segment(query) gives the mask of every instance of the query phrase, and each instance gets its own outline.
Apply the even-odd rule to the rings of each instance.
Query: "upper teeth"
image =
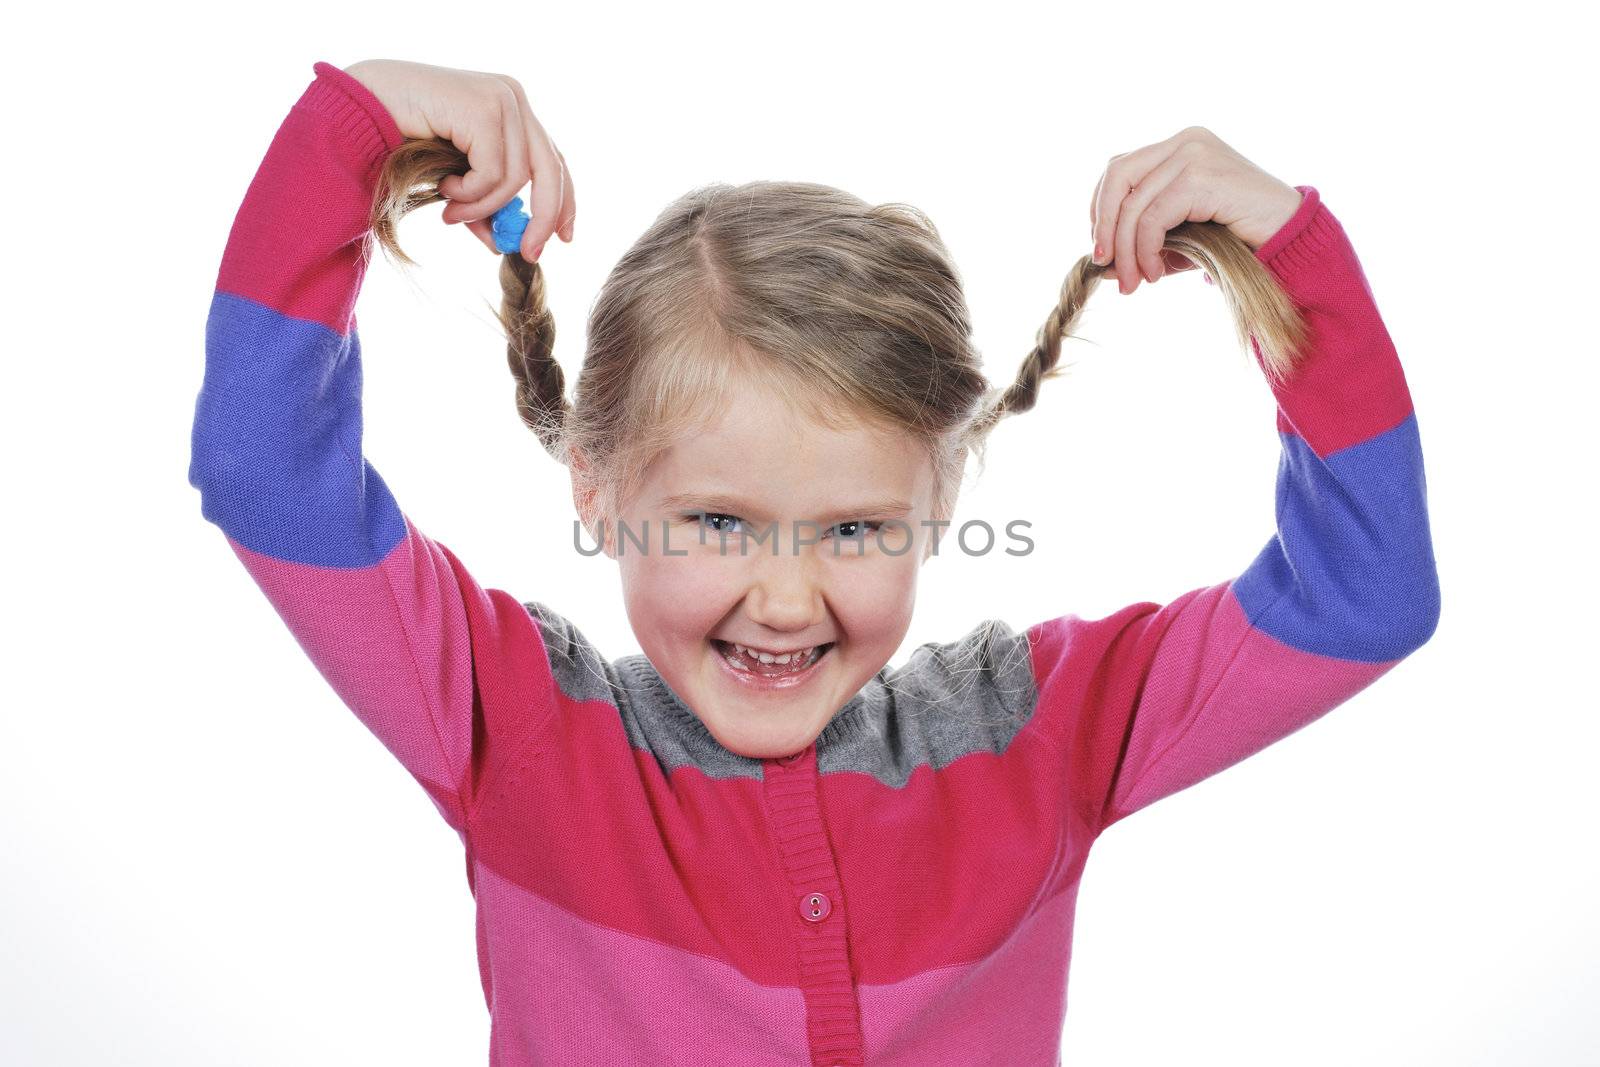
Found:
[[[749,648],[734,642],[735,649],[752,657],[764,663],[771,663],[786,664],[792,661],[800,661],[805,659],[816,646],[778,655]]]

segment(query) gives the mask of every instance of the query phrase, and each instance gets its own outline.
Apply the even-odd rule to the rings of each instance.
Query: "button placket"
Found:
[[[810,1062],[826,1065],[863,1062],[864,1044],[861,1028],[859,995],[851,969],[848,923],[838,869],[821,811],[817,752],[813,744],[798,752],[769,760],[764,775],[766,802],[772,832],[801,922],[786,919],[795,926],[798,982],[806,1003]]]

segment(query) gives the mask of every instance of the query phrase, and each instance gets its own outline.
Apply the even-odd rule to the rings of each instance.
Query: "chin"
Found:
[[[782,744],[758,743],[745,744],[736,738],[722,738],[708,723],[708,727],[724,747],[736,755],[755,760],[768,760],[781,758],[803,750],[815,740],[815,735],[796,741]]]
[[[795,719],[784,717],[762,718],[759,712],[753,713],[713,702],[708,710],[692,709],[715,739],[730,752],[746,758],[759,760],[776,759],[802,751],[815,741],[831,717],[831,712],[818,716],[807,712]]]

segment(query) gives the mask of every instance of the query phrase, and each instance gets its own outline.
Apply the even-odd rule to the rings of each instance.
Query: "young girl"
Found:
[[[1076,894],[1090,846],[1109,825],[1286,737],[1370,684],[1431,637],[1440,610],[1417,425],[1401,367],[1345,231],[1311,186],[1284,186],[1199,127],[1112,160],[1090,208],[1097,255],[1078,261],[1014,384],[993,390],[980,372],[957,274],[931,224],[903,205],[873,206],[823,185],[766,182],[700,189],[671,204],[614,268],[594,306],[582,370],[568,401],[537,254],[552,233],[571,241],[575,207],[563,160],[509,77],[371,60],[345,71],[319,62],[250,185],[228,241],[210,311],[189,478],[234,550],[337,693],[420,782],[465,846],[494,1064],[1057,1064]],[[1098,279],[1115,272],[1121,289],[1198,266],[1220,287],[1272,388],[1282,449],[1274,535],[1238,577],[1091,621],[1067,614],[1019,631],[991,618],[951,643],[922,645],[899,670],[884,666],[907,631],[919,568],[952,512],[964,463],[999,417],[1028,410]],[[411,524],[362,452],[360,348],[352,312],[374,239],[401,258],[393,225],[407,210],[446,198],[444,216],[498,249],[520,415],[571,473],[578,514],[619,567],[641,654],[608,660],[552,607],[480,586],[452,552]],[[519,240],[505,205],[532,178],[534,212]]]

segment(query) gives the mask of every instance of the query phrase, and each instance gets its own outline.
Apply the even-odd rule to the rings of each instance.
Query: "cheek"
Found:
[[[701,636],[718,626],[738,599],[732,568],[716,566],[716,560],[657,555],[624,559],[622,578],[629,615],[640,633],[669,633],[679,636]]]
[[[911,617],[915,601],[917,570],[915,559],[909,556],[871,560],[871,565],[842,569],[835,575],[833,605],[845,629],[868,644],[880,633],[897,645]]]

